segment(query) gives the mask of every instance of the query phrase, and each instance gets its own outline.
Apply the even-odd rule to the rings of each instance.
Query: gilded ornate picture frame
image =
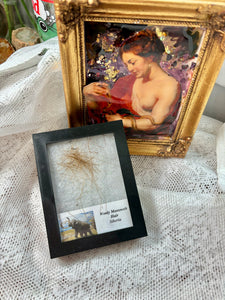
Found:
[[[134,176],[123,126],[121,121],[110,122],[61,130],[33,134],[34,149],[46,226],[51,259],[57,257],[142,237],[147,235],[143,214]]]
[[[220,0],[210,2],[203,0],[186,2],[165,0],[161,1],[95,0],[78,1],[72,0],[55,0],[55,10],[61,57],[64,86],[69,126],[74,127],[83,125],[122,120],[127,138],[130,154],[139,155],[154,155],[166,157],[184,157],[190,144],[225,56],[225,2]]]

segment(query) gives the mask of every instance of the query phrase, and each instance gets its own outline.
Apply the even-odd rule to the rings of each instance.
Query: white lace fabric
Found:
[[[202,117],[185,159],[136,156],[131,157],[148,233],[147,237],[54,259],[50,259],[44,218],[32,142],[32,133],[67,128],[67,118],[64,98],[57,38],[44,43],[16,51],[7,62],[0,66],[0,149],[1,153],[0,208],[0,299],[67,299],[185,299],[225,299],[225,194],[218,185],[216,146],[217,133],[222,123],[206,116]]]

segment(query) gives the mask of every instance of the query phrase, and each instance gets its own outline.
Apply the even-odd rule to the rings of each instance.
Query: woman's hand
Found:
[[[105,114],[105,116],[108,122],[113,121],[115,121],[122,120],[122,119],[121,115],[117,114],[109,115],[111,114]]]
[[[115,114],[111,115],[107,114],[105,116],[108,122],[113,121],[115,121],[122,120],[123,124],[123,126],[128,128],[131,127],[137,123],[134,122],[136,122],[134,119],[132,123],[132,120],[128,118],[124,118],[119,114]]]
[[[85,96],[98,96],[100,95],[105,96],[109,96],[110,94],[110,90],[108,84],[103,82],[94,82],[88,85],[83,88],[83,92]]]
[[[94,82],[88,85],[83,88],[83,93],[87,102],[88,107],[91,109],[97,109],[98,107],[98,102],[103,100],[102,99],[102,98],[98,96],[103,96],[105,97],[105,101],[108,101],[110,94],[110,90],[108,84],[101,82]]]

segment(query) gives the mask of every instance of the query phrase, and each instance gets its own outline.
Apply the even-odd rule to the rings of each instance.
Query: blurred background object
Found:
[[[14,51],[18,49],[29,45],[33,45],[42,42],[37,31],[37,26],[32,7],[32,1],[28,0],[0,0],[0,36],[1,40],[0,47],[0,63],[3,63]]]
[[[8,31],[8,26],[7,19],[4,7],[2,3],[0,1],[0,21],[1,19],[0,26],[0,38],[4,38],[6,35]]]
[[[57,32],[55,19],[54,6],[54,0],[0,0],[0,36],[1,40],[0,47],[0,63],[3,63],[14,51],[19,49],[23,47],[33,45],[49,39],[53,37],[57,36]]]
[[[37,25],[37,29],[40,36],[43,41],[47,40],[53,37],[57,36],[56,21],[55,19],[54,2],[53,0],[34,0],[32,1],[33,5],[33,9],[35,16]]]
[[[0,64],[6,61],[9,56],[14,52],[14,50],[12,46],[6,39],[2,38],[0,38]]]
[[[32,8],[32,1],[30,0],[0,0],[1,6],[3,9],[4,7],[4,12],[6,19],[8,29],[6,34],[5,35],[0,37],[6,38],[9,42],[11,42],[13,29],[14,30],[15,30],[19,28],[28,27],[32,28],[33,30],[37,31],[37,27],[35,19]],[[5,27],[5,24],[4,27],[1,21],[0,27],[0,31],[3,31]]]

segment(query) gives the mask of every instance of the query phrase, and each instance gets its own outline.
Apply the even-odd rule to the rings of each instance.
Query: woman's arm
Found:
[[[151,121],[150,116],[145,116],[141,117],[138,119],[131,116],[122,117],[122,116],[118,114],[114,114],[112,115],[106,114],[106,117],[107,121],[113,121],[122,120],[123,124],[124,127],[128,128],[132,128],[135,130],[139,130],[143,131],[152,130],[156,128],[159,124],[154,124],[153,125],[154,121]]]
[[[162,124],[167,117],[170,113],[173,106],[179,97],[177,97],[177,84],[176,84],[174,89],[171,90],[171,86],[165,87],[160,92],[158,96],[159,98],[152,110],[151,114],[147,115],[143,115],[138,118],[134,118],[133,116],[129,116],[123,117],[122,116],[118,114],[112,115],[106,115],[107,122],[108,121],[123,120],[123,126],[128,128],[132,128],[136,130],[146,131],[148,130],[152,130],[156,128],[161,124]]]

